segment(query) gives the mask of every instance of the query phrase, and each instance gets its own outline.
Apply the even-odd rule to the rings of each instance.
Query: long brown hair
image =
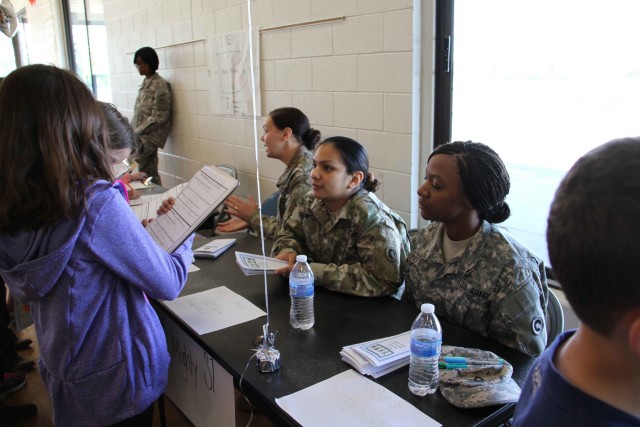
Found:
[[[0,232],[12,232],[20,230],[33,230],[53,225],[60,220],[77,216],[84,206],[86,188],[97,179],[112,180],[111,170],[107,154],[108,131],[104,123],[103,112],[85,85],[69,71],[46,65],[31,65],[17,69],[7,76],[0,86]]]

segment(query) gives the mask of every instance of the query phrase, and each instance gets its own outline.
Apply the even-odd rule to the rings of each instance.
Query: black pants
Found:
[[[12,366],[17,357],[17,353],[14,348],[16,337],[9,327],[11,319],[6,302],[7,293],[5,283],[1,281],[0,282],[1,289],[0,290],[0,373],[3,373]]]
[[[135,416],[112,425],[111,427],[152,427],[153,422],[153,418],[154,404],[153,404],[143,412]]]

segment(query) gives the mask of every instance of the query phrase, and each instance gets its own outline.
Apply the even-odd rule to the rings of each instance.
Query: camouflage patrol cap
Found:
[[[453,405],[463,408],[472,408],[516,402],[520,395],[521,389],[511,377],[514,368],[505,360],[502,366],[481,366],[458,369],[440,369],[440,389],[444,398]],[[500,361],[499,357],[494,353],[477,349],[442,345],[441,357],[459,356],[469,358],[493,360]]]

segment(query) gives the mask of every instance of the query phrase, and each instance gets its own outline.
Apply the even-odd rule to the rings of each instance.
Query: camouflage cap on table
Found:
[[[520,395],[520,388],[511,377],[514,368],[505,360],[502,366],[481,366],[457,369],[440,369],[440,390],[445,399],[455,406],[463,408],[471,408],[516,402]],[[441,357],[457,356],[478,359],[501,360],[498,356],[491,352],[477,349],[442,345]]]

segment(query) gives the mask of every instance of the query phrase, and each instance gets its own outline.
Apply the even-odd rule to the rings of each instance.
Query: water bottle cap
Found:
[[[302,254],[296,256],[296,261],[299,262],[307,262],[307,256]]]
[[[433,304],[429,303],[425,303],[421,305],[421,312],[425,314],[433,314],[435,310],[435,308]]]

